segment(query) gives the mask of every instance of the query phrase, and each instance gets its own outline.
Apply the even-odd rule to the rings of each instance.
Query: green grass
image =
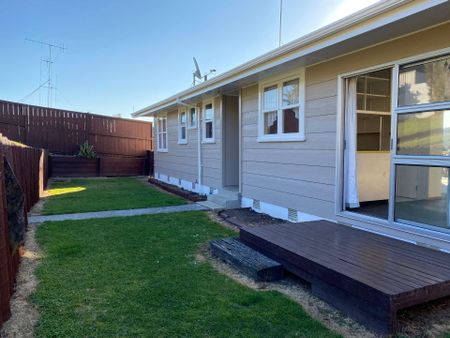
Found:
[[[202,212],[184,213],[77,221],[49,222],[43,224],[38,228],[37,238],[46,255],[37,271],[39,286],[32,299],[38,306],[40,314],[36,336],[41,337],[266,337],[333,337],[337,336],[322,325],[308,316],[299,305],[278,292],[252,290],[215,271],[208,262],[200,262],[195,259],[196,252],[211,239],[235,234],[212,221]]]
[[[42,214],[46,215],[98,211],[127,209],[178,205],[186,203],[184,199],[160,191],[154,188],[142,180],[135,178],[87,178],[83,179],[72,179],[65,181],[53,181],[48,192],[50,196],[43,206]]]

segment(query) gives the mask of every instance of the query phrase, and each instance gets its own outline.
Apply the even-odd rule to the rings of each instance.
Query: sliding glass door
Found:
[[[343,133],[343,161],[341,179],[342,211],[364,219],[368,217],[397,227],[405,225],[428,229],[443,233],[450,233],[450,49],[443,54],[427,58],[395,63],[390,67],[345,77],[343,84],[343,109],[342,113]]]
[[[391,168],[391,183],[389,221],[395,223],[401,223],[435,230],[443,232],[450,232],[449,170],[450,164],[450,55],[440,55],[440,56],[410,63],[397,65],[394,70],[394,90],[396,97],[394,104],[393,148]]]

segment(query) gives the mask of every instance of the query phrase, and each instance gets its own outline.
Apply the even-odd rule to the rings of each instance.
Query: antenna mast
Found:
[[[53,91],[56,90],[56,86],[54,86],[53,77],[53,72],[54,56],[53,49],[57,49],[63,52],[67,49],[64,45],[58,45],[49,43],[42,41],[30,39],[25,40],[43,46],[48,47],[48,58],[40,60],[47,65],[47,80],[37,88],[43,87],[47,88],[47,106],[50,107],[52,106],[53,96]]]
[[[281,38],[282,36],[282,16],[283,4],[283,0],[280,0],[280,4],[279,19],[279,46],[283,45],[282,44]]]

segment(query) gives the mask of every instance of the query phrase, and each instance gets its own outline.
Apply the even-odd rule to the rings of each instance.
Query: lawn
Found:
[[[72,179],[61,181],[52,181],[49,191],[49,197],[43,207],[42,214],[46,215],[111,210],[140,208],[178,205],[186,203],[184,199],[160,191],[146,183],[141,179],[130,177],[125,178],[94,178]]]
[[[308,316],[299,305],[278,292],[272,291],[256,291],[241,285],[214,270],[208,262],[195,260],[196,251],[211,239],[232,235],[232,232],[213,222],[202,212],[182,213],[76,221],[48,222],[38,226],[37,239],[46,256],[37,269],[39,284],[33,300],[39,309],[40,316],[35,337],[132,337],[136,336],[155,337],[332,337],[336,335]]]

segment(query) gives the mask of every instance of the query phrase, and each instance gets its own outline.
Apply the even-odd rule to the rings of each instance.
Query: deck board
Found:
[[[310,282],[317,294],[367,324],[390,331],[395,325],[395,314],[400,309],[450,295],[450,254],[445,253],[350,227],[325,221],[313,221],[315,222],[271,224],[258,227],[241,227],[240,238],[244,243],[283,263],[286,269]],[[386,327],[383,321],[387,321]]]

